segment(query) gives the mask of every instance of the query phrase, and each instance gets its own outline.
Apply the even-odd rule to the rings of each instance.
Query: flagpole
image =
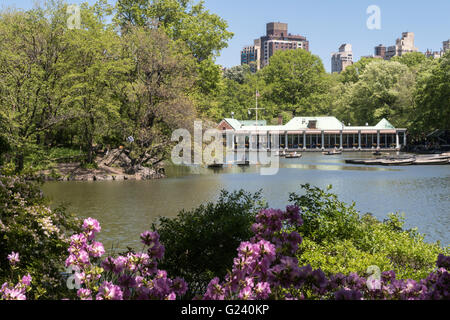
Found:
[[[256,126],[258,126],[258,121],[257,123],[258,119],[258,98],[257,100],[258,96],[258,92],[257,88],[255,93],[256,101]]]

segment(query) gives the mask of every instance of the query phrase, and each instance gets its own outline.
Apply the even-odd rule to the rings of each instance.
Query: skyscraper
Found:
[[[403,32],[402,34],[402,38],[400,38],[396,40],[396,44],[394,46],[390,46],[388,47],[385,55],[385,59],[390,59],[395,56],[401,56],[405,53],[413,52],[417,52],[418,50],[419,49],[414,46],[414,33],[412,32]]]
[[[305,36],[297,35],[288,34],[288,24],[279,22],[271,22],[266,24],[266,35],[261,37],[255,41],[254,46],[246,47],[241,51],[241,64],[249,64],[252,58],[257,56],[256,61],[257,69],[262,68],[268,64],[270,58],[277,51],[282,50],[303,49],[309,51],[309,43]],[[248,53],[256,52],[258,49],[258,54],[247,56]]]
[[[443,41],[443,51],[445,52],[449,50],[450,50],[450,38],[449,40]]]
[[[374,48],[374,53],[375,57],[380,57],[384,59],[386,54],[386,47],[384,45],[380,44]]]
[[[245,47],[243,49],[241,52],[241,65],[242,65],[246,64],[250,66],[252,72],[255,72],[260,69],[260,56],[261,52],[260,39],[256,39],[254,42],[254,45]]]
[[[339,48],[339,52],[333,53],[332,56],[331,60],[332,66],[332,72],[335,72],[340,73],[345,70],[346,67],[353,64],[352,44],[342,44]]]

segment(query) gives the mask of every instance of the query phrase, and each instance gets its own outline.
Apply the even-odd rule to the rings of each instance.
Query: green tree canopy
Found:
[[[364,73],[359,76],[359,81],[351,86],[349,90],[349,104],[352,122],[356,124],[372,123],[376,123],[383,118],[389,119],[395,126],[404,126],[410,118],[413,105],[414,76],[407,66],[399,63],[381,60],[377,60],[366,65]]]
[[[321,60],[318,56],[314,55],[307,51],[303,50],[288,50],[276,52],[270,59],[270,64],[262,69],[262,73],[265,83],[269,90],[267,94],[269,100],[281,107],[285,110],[303,114],[308,113],[318,94],[325,92],[326,88],[324,84],[325,80],[325,70]]]
[[[432,66],[427,72],[420,73],[418,77],[415,98],[415,107],[414,114],[415,118],[411,130],[416,133],[428,133],[436,129],[450,129],[450,52],[448,52],[440,59],[437,64]]]

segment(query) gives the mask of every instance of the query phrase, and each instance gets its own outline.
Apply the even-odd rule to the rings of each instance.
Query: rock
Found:
[[[130,165],[132,161],[131,160],[126,154],[123,150],[118,149],[114,149],[107,152],[109,153],[99,160],[100,163],[107,166],[111,166],[115,164],[121,167],[125,167]]]

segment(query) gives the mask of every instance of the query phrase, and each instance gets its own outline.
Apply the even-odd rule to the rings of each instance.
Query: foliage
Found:
[[[345,70],[340,74],[341,78],[341,80],[344,84],[349,83],[354,83],[358,82],[360,75],[362,75],[363,74],[365,70],[367,65],[377,60],[376,58],[364,57],[359,60],[353,64],[345,68]]]
[[[310,264],[303,266],[295,256],[302,239],[301,235],[291,229],[298,229],[302,224],[301,214],[298,206],[287,206],[285,211],[270,209],[263,210],[256,216],[256,223],[252,226],[255,236],[251,238],[250,242],[242,242],[237,250],[238,254],[233,263],[233,268],[222,283],[219,278],[214,278],[209,284],[203,299],[210,300],[231,300],[240,299],[244,300],[263,299],[314,299],[359,300],[363,299],[424,300],[434,299],[441,300],[450,299],[448,290],[450,277],[448,270],[450,262],[450,257],[439,254],[437,258],[436,267],[426,278],[416,281],[411,279],[405,280],[396,279],[396,274],[392,271],[388,271],[377,274],[368,273],[379,269],[375,266],[367,270],[369,277],[365,278],[353,273],[346,275],[339,273],[327,275],[320,269],[313,270]]]
[[[65,21],[61,4],[46,10],[40,8],[26,12],[14,11],[1,11],[0,16],[0,41],[2,45],[0,52],[0,121],[2,129],[2,134],[13,151],[18,171],[23,168],[25,156],[34,152],[48,130],[69,116],[60,114],[62,99],[58,86],[62,77],[62,73],[58,67],[58,61],[64,49],[63,41]],[[46,15],[52,16],[48,21],[45,17]]]
[[[409,52],[411,53],[406,53],[401,56],[396,56],[391,59],[391,61],[395,61],[404,64],[410,68],[419,66],[427,59],[425,55],[423,53],[419,52]]]
[[[297,114],[304,114],[310,112],[311,101],[319,94],[325,92],[324,82],[325,70],[319,57],[304,50],[287,50],[285,51],[277,51],[270,59],[269,65],[262,69],[262,75],[266,84],[269,88],[268,96],[275,104],[282,105],[285,110],[293,111]]]
[[[96,234],[101,231],[101,227],[97,220],[89,218],[84,220],[81,233],[72,235],[69,250],[69,255],[64,264],[75,271],[73,282],[74,287],[78,289],[77,296],[82,300],[130,300],[134,299],[143,300],[175,300],[176,296],[183,295],[187,289],[186,283],[180,277],[173,280],[167,277],[167,272],[158,268],[158,261],[164,256],[164,248],[159,241],[159,234],[147,231],[140,235],[142,242],[147,251],[135,253],[131,251],[115,257],[109,256],[102,260],[105,251],[102,243],[95,241]]]
[[[64,258],[68,245],[66,234],[78,230],[76,219],[65,212],[64,207],[51,210],[47,207],[41,191],[36,183],[26,181],[24,177],[10,176],[2,174],[0,178],[0,278],[0,283],[8,279],[13,282],[17,280],[11,278],[12,267],[6,263],[8,254],[15,252],[20,254],[20,261],[14,266],[21,275],[29,273],[32,277],[34,289],[30,295],[34,298],[44,298],[48,299],[60,297],[64,289],[62,275]]]
[[[304,224],[296,230],[306,239],[298,253],[299,261],[303,264],[310,264],[316,268],[320,268],[325,272],[335,272],[339,270],[343,273],[356,272],[362,275],[370,265],[378,265],[383,271],[394,270],[400,278],[422,279],[433,270],[436,257],[439,253],[448,253],[448,248],[442,248],[437,244],[425,243],[423,235],[418,234],[416,230],[403,230],[404,218],[396,214],[392,214],[382,223],[370,215],[361,216],[355,209],[354,203],[349,206],[338,200],[336,195],[325,190],[305,184],[301,186],[305,191],[305,195],[291,194],[290,200],[302,209]]]
[[[48,154],[55,148],[79,149],[85,157],[84,162],[93,163],[98,151],[125,146],[127,137],[132,136],[135,142],[131,149],[132,171],[149,160],[158,161],[167,156],[166,149],[170,147],[170,135],[174,128],[183,127],[189,129],[196,110],[196,102],[201,100],[200,96],[215,90],[220,79],[220,68],[212,61],[216,51],[221,49],[230,35],[223,20],[205,10],[202,3],[194,4],[171,1],[157,1],[158,12],[148,13],[167,16],[166,25],[156,28],[146,24],[123,24],[121,32],[117,31],[116,24],[107,22],[107,17],[114,13],[113,9],[103,0],[91,5],[84,3],[80,5],[81,27],[69,30],[68,25],[67,3],[58,0],[24,11],[9,9],[0,12],[0,38],[2,45],[0,52],[0,143],[2,162],[14,161],[18,173],[26,166],[39,170],[45,169],[54,164]],[[198,28],[197,21],[205,28],[200,39],[188,36]],[[213,28],[213,24],[221,24],[222,28]],[[177,24],[178,30],[170,29]]]
[[[224,78],[235,81],[240,84],[244,84],[245,77],[249,75],[251,71],[249,65],[243,65],[239,66],[235,66],[224,71],[223,76]]]
[[[419,74],[415,94],[415,105],[414,112],[415,116],[411,130],[414,133],[418,133],[430,131],[437,129],[446,129],[450,128],[450,54],[448,51],[443,57],[439,59],[438,63],[431,65],[431,68],[425,70]]]
[[[253,194],[241,191],[231,193],[222,191],[216,203],[210,202],[190,211],[183,210],[174,219],[161,217],[158,224],[153,224],[152,229],[160,234],[161,240],[166,249],[166,253],[160,265],[172,275],[184,278],[189,286],[188,297],[203,292],[210,279],[217,276],[221,277],[226,274],[228,266],[232,263],[235,249],[241,241],[249,240],[251,233],[250,226],[254,221],[256,213],[265,205],[261,202],[260,192]]]
[[[402,231],[402,218],[394,214],[382,223],[370,216],[359,217],[352,207],[348,208],[326,191],[304,185],[308,193],[302,197],[291,193],[290,200],[303,204],[302,209],[295,205],[290,205],[284,210],[266,208],[259,193],[251,194],[242,191],[231,193],[223,192],[217,204],[209,203],[189,212],[183,211],[175,220],[161,218],[161,225],[151,227],[160,229],[169,245],[164,261],[165,249],[158,232],[145,231],[140,235],[145,251],[137,252],[130,248],[124,253],[105,257],[105,248],[95,238],[101,227],[97,220],[90,218],[84,220],[80,233],[74,234],[62,247],[69,253],[64,265],[73,272],[64,284],[55,282],[53,298],[76,297],[70,284],[77,288],[76,295],[81,300],[164,299],[188,298],[203,299],[391,299],[448,299],[450,257],[440,252],[442,248],[424,243],[423,238],[414,230]],[[7,225],[2,224],[2,231],[8,235],[5,239],[22,239],[8,246],[1,259],[4,282],[0,290],[0,299],[15,299],[38,298],[43,294],[39,276],[43,276],[48,284],[49,272],[41,274],[27,264],[38,258],[37,253],[45,253],[45,257],[55,258],[55,252],[48,252],[50,245],[47,241],[45,247],[29,246],[30,241],[24,241],[24,231],[34,227],[35,237],[39,237],[35,224],[39,225],[48,239],[61,232],[51,220],[34,215],[35,220],[26,220],[27,229],[16,229],[17,222],[7,221]],[[1,193],[10,202],[1,212],[27,205],[27,199],[35,199],[36,209],[43,200],[38,189],[33,185],[25,184],[17,179],[5,180],[2,176],[2,183],[10,182],[11,192]],[[174,279],[168,278],[168,273],[160,269],[164,264],[173,270],[175,276],[180,273],[189,277],[190,292],[185,280],[179,276]],[[58,259],[47,260],[47,268],[54,263],[62,263],[58,254]],[[409,273],[415,277],[406,280],[398,279]],[[234,258],[233,252],[236,247],[239,254]],[[314,229],[318,220],[323,224]],[[19,194],[27,195],[26,199],[20,198]]]
[[[130,59],[136,62],[122,96],[121,114],[122,138],[132,136],[134,141],[127,143],[132,168],[141,166],[153,158],[158,157],[154,162],[160,161],[165,157],[170,145],[170,133],[177,128],[191,128],[195,113],[193,104],[188,94],[193,85],[195,79],[192,71],[195,67],[192,57],[183,54],[183,46],[173,42],[164,34],[157,30],[130,27],[123,40],[123,47]]]
[[[116,12],[115,21],[123,28],[130,24],[135,26],[154,25],[163,30],[172,40],[181,40],[188,45],[193,55],[200,61],[207,59],[218,54],[221,50],[227,46],[226,41],[234,35],[226,29],[228,26],[226,22],[218,16],[205,9],[204,1],[195,2],[190,0],[141,0],[137,1],[123,0],[118,0],[116,6]]]
[[[63,104],[67,111],[71,113],[76,120],[76,130],[82,134],[82,139],[87,155],[87,162],[92,163],[94,159],[94,145],[102,142],[103,137],[113,134],[112,130],[120,117],[119,104],[115,92],[123,89],[125,76],[131,69],[131,61],[122,56],[122,50],[120,39],[111,26],[105,26],[103,22],[103,13],[97,13],[95,7],[88,7],[85,3],[81,8],[81,29],[70,30],[66,35],[65,45],[70,54],[66,54],[60,59],[61,67],[64,73],[61,84],[64,97]]]
[[[411,87],[413,87],[415,79],[408,67],[397,62],[389,62],[382,60],[371,62],[366,67],[364,73],[359,76],[359,81],[349,88],[350,101],[347,111],[352,119],[351,123],[358,123],[362,120],[368,123],[376,123],[384,118],[389,119],[394,126],[400,126],[407,127],[411,113],[409,112],[413,104],[413,97]]]

